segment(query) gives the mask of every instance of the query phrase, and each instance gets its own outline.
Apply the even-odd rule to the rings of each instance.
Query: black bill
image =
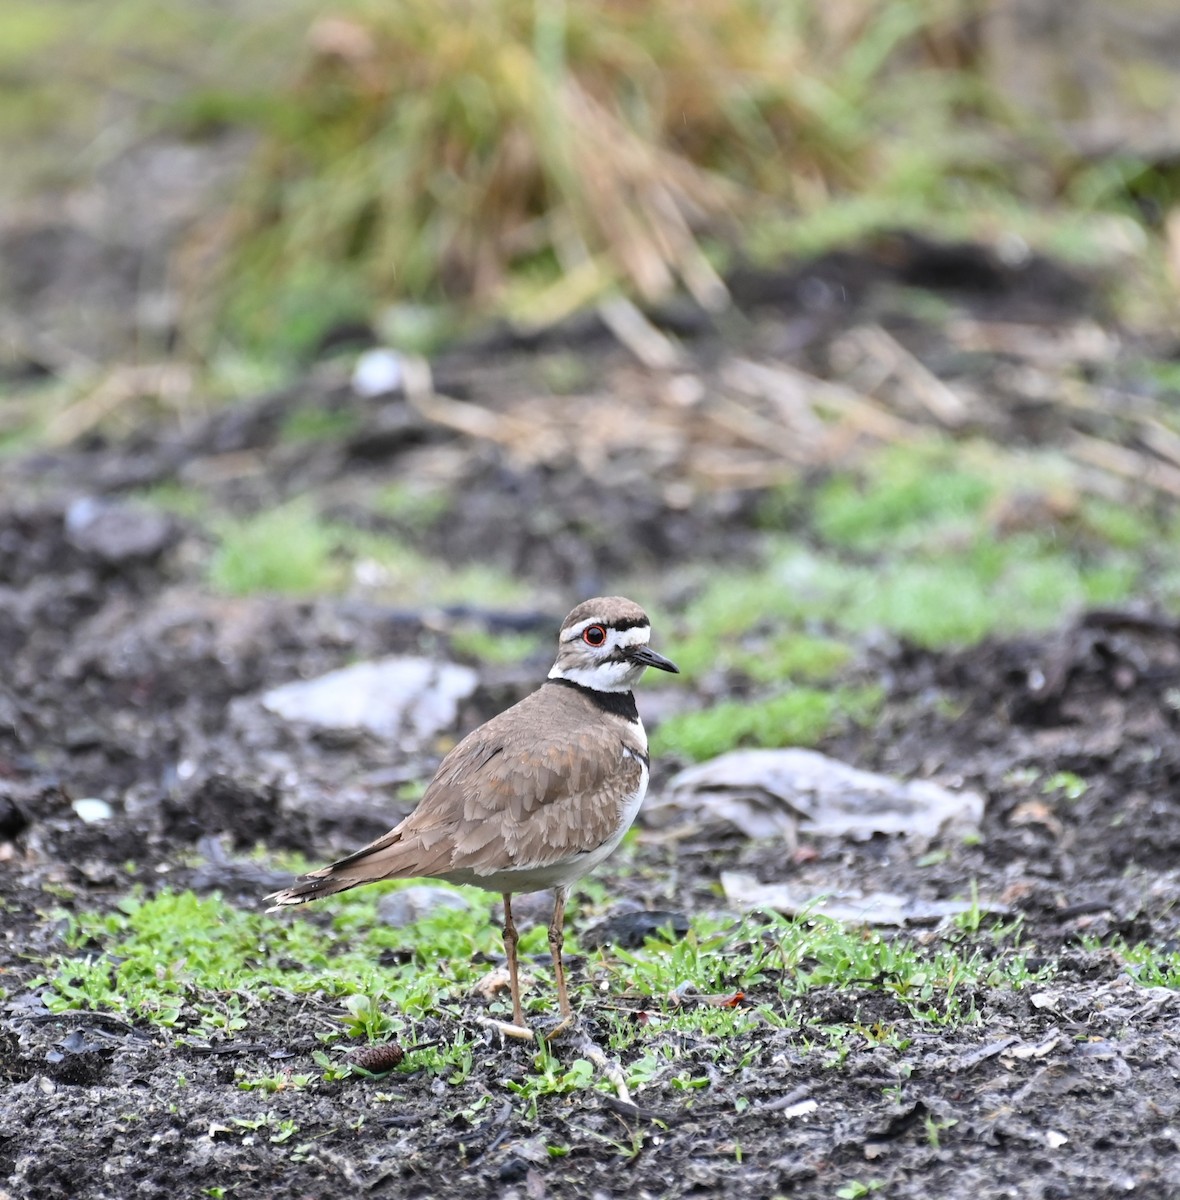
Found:
[[[635,663],[673,673],[680,673],[678,668],[672,661],[656,652],[646,645],[638,645],[624,651],[625,656]]]

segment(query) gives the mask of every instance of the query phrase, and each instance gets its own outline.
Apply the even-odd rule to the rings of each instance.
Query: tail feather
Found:
[[[391,878],[405,878],[435,875],[445,871],[449,856],[445,842],[440,840],[430,847],[424,846],[420,836],[412,836],[405,841],[402,829],[398,827],[372,843],[333,864],[299,877],[291,886],[266,896],[271,903],[270,911],[276,911],[281,907],[306,903],[369,883]]]
[[[349,877],[342,875],[333,875],[335,867],[329,867],[298,878],[291,886],[266,896],[265,899],[272,902],[268,911],[273,912],[284,906],[302,904],[353,888],[371,880],[367,878]]]
[[[273,903],[269,911],[275,911],[284,906],[302,904],[391,876],[387,857],[381,853],[401,843],[401,830],[399,826],[363,848],[328,866],[299,877],[293,885],[264,897]]]

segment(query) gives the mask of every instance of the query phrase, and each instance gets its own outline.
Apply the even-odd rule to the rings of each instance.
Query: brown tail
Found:
[[[267,911],[277,911],[280,907],[305,903],[347,890],[369,881],[365,879],[331,875],[335,867],[329,867],[298,878],[292,886],[266,896],[265,899],[273,903]]]
[[[364,884],[395,876],[403,872],[391,868],[390,855],[381,853],[401,842],[400,829],[394,829],[376,841],[331,865],[299,877],[293,885],[264,897],[273,903],[270,912],[285,906],[302,904],[351,889]]]

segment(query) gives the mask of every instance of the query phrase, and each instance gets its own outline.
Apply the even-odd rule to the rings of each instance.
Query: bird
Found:
[[[416,808],[388,833],[335,863],[300,877],[289,887],[268,896],[272,912],[382,880],[426,877],[500,893],[504,905],[503,941],[508,965],[514,1027],[525,1030],[511,899],[514,894],[553,889],[554,903],[548,934],[561,1020],[554,1034],[574,1021],[563,964],[564,913],[570,885],[605,860],[617,847],[639,812],[650,776],[649,743],[631,690],[648,667],[679,674],[677,665],[650,647],[650,620],[639,604],[620,596],[604,596],[580,602],[561,623],[556,658],[546,680],[531,694],[466,735],[443,759]]]

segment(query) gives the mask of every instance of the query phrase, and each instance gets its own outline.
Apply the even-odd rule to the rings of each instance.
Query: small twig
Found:
[[[603,1050],[583,1032],[572,1043],[574,1048],[598,1068],[614,1087],[620,1101],[637,1108],[632,1099],[625,1079],[618,1063],[606,1056]]]
[[[1007,1051],[1011,1047],[1019,1043],[1020,1039],[1015,1036],[1007,1036],[998,1040],[985,1044],[963,1054],[948,1064],[946,1068],[953,1072],[969,1071],[981,1063]]]
[[[784,1112],[812,1099],[811,1088],[807,1085],[802,1085],[783,1095],[756,1106],[755,1111],[761,1113]]]
[[[125,405],[149,395],[170,399],[190,396],[194,385],[192,369],[176,362],[116,368],[92,389],[59,413],[50,421],[46,433],[47,440],[53,445],[65,445],[86,434]]]
[[[654,326],[630,300],[620,296],[601,301],[596,309],[604,323],[616,338],[647,368],[653,370],[672,370],[682,365],[682,355],[674,343]]]
[[[811,402],[812,380],[799,371],[738,358],[725,365],[721,372],[721,380],[734,390],[769,401],[790,429],[802,435],[817,437],[825,432],[824,422],[818,417]]]
[[[796,437],[792,437],[789,430],[782,425],[769,421],[747,408],[734,398],[721,397],[710,404],[705,413],[710,421],[737,441],[779,454],[781,457],[798,462],[806,461],[806,444]]]
[[[969,414],[967,406],[958,394],[882,327],[874,325],[859,331],[857,338],[861,351],[877,358],[878,362],[921,403],[940,424],[953,428],[961,426],[967,419]]]
[[[1167,463],[1122,446],[1076,432],[1067,445],[1067,452],[1076,459],[1123,478],[1137,481],[1174,496],[1180,496],[1180,470]]]
[[[735,373],[726,372],[724,379],[729,386],[749,394],[759,395],[777,406],[787,419],[805,431],[817,424],[824,425],[820,411],[827,409],[845,419],[845,425],[827,429],[827,459],[838,456],[840,443],[849,432],[865,434],[883,442],[908,442],[921,435],[922,427],[894,414],[873,398],[844,384],[825,380],[783,363],[766,364],[741,361],[734,364]]]
[[[510,444],[517,440],[510,420],[476,404],[457,401],[437,393],[407,395],[410,404],[423,418],[430,422],[472,437],[504,444]]]
[[[683,1122],[689,1118],[686,1114],[678,1113],[674,1114],[661,1112],[648,1108],[642,1107],[630,1101],[625,1101],[612,1097],[603,1095],[602,1102],[604,1107],[621,1116],[651,1122],[656,1122],[668,1126]]]
[[[952,343],[963,350],[1022,360],[1024,364],[1043,370],[1073,369],[1079,362],[1106,362],[1112,360],[1119,348],[1118,337],[1089,319],[1059,326],[1049,332],[1042,326],[1008,321],[959,318],[942,327]],[[1097,397],[1092,403],[1101,405],[1101,397]],[[1092,396],[1092,389],[1083,389]]]
[[[188,1042],[181,1043],[181,1047],[195,1054],[218,1056],[253,1054],[267,1051],[271,1048],[262,1043],[254,1042],[237,1043],[233,1040],[221,1043],[209,1044],[199,1044]]]
[[[1086,611],[1078,619],[1078,625],[1084,629],[1098,628],[1110,631],[1127,631],[1150,634],[1161,634],[1174,637],[1180,635],[1180,621],[1159,613],[1139,612],[1110,608],[1094,608]]]
[[[476,1020],[478,1024],[499,1034],[502,1038],[508,1037],[524,1041],[530,1041],[535,1040],[534,1032],[529,1028],[483,1016],[478,1016]]]
[[[1161,458],[1180,468],[1180,436],[1154,417],[1145,417],[1140,419],[1140,436],[1147,447]]]
[[[666,243],[665,257],[672,262],[691,295],[707,312],[720,312],[729,306],[731,299],[725,283],[702,252],[689,224],[669,187],[663,182],[653,182],[648,189],[649,205],[651,210],[653,233]]]

